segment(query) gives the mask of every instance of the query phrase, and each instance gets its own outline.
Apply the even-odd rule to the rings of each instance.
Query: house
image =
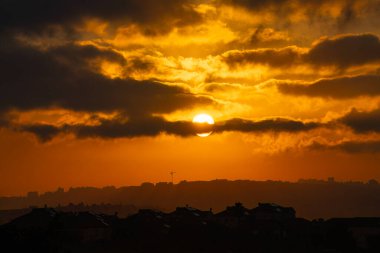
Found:
[[[163,234],[167,234],[170,229],[170,225],[167,223],[166,218],[167,214],[160,211],[148,209],[141,209],[135,214],[131,215],[126,218],[119,221],[117,225],[118,236],[124,237],[137,236],[152,237],[156,237]]]
[[[354,241],[357,248],[363,250],[367,250],[371,248],[380,249],[380,218],[374,217],[358,217],[354,218],[334,218],[327,221],[328,226],[342,229],[348,232],[352,237]]]
[[[202,225],[206,225],[211,219],[213,215],[211,210],[207,211],[203,211],[186,205],[185,207],[177,207],[175,211],[169,213],[167,219],[170,223],[180,225],[189,225],[193,226]]]
[[[111,229],[109,225],[104,220],[101,216],[93,213],[87,212],[69,212],[65,213],[61,213],[58,215],[54,225],[54,233],[63,238],[83,242],[90,242],[102,240],[106,240],[110,239],[111,235]]]
[[[283,207],[279,205],[271,203],[259,203],[257,207],[251,210],[251,213],[255,220],[267,220],[282,221],[286,221],[293,220],[296,218],[296,214],[295,210],[291,207]]]
[[[12,221],[4,225],[9,228],[19,230],[36,230],[34,229],[43,230],[48,230],[50,227],[57,214],[57,213],[54,209],[45,207],[46,208],[36,208],[32,209],[32,211],[26,214],[16,218]]]
[[[239,203],[236,203],[232,206],[228,206],[225,210],[217,214],[216,214],[214,219],[217,223],[221,224],[230,228],[236,228],[246,222],[250,217],[250,210],[246,208],[241,203],[237,202]]]

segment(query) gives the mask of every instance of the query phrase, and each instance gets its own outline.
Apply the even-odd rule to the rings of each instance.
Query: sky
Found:
[[[170,171],[175,171],[174,181],[189,180],[238,179],[295,181],[301,178],[309,178],[363,181],[380,178],[380,0],[108,0],[0,0],[0,196],[24,195],[28,191],[47,191],[78,186],[138,185],[144,182],[171,181]],[[215,125],[193,124],[192,118],[202,112],[214,117]],[[213,131],[208,137],[198,137],[196,133]]]

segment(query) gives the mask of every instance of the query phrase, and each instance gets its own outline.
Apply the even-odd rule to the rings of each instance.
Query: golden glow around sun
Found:
[[[214,120],[210,115],[206,114],[200,114],[196,115],[193,119],[193,123],[203,123],[214,124]]]
[[[202,113],[195,116],[192,121],[194,123],[206,123],[210,125],[213,125],[215,123],[213,118],[210,115]],[[202,133],[197,133],[197,135],[201,137],[205,137],[209,136],[212,132],[212,131],[208,132]]]

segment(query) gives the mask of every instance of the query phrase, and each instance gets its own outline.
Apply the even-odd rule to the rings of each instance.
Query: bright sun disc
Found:
[[[206,114],[199,114],[194,117],[192,122],[195,123],[206,123],[210,125],[212,125],[214,124],[214,120],[210,115]],[[212,132],[211,130],[210,132],[202,133],[197,133],[197,135],[201,137],[205,137],[209,136]]]

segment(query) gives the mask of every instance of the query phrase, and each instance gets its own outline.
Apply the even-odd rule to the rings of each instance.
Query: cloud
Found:
[[[39,141],[43,142],[47,142],[51,140],[56,136],[62,132],[62,129],[56,126],[45,124],[34,124],[32,125],[27,125],[20,127],[17,129],[13,126],[13,130],[18,130],[19,131],[32,133],[37,137]]]
[[[234,6],[240,6],[248,9],[255,10],[260,10],[264,8],[267,8],[271,6],[277,6],[279,7],[290,2],[290,0],[255,0],[251,1],[247,0],[221,0],[222,3]]]
[[[325,37],[315,42],[309,50],[304,49],[294,46],[277,49],[264,49],[244,50],[240,51],[236,50],[226,52],[222,55],[222,59],[229,65],[233,67],[246,64],[257,64],[266,65],[279,68],[289,67],[293,65],[308,65],[319,68],[324,67],[334,67],[341,70],[355,66],[359,66],[376,62],[380,62],[380,40],[376,35],[370,34],[360,34],[354,35],[350,34],[348,35],[338,36],[329,38]]]
[[[336,78],[330,79],[322,79],[311,83],[305,84],[299,84],[296,82],[284,82],[280,81],[276,83],[277,88],[281,93],[293,95],[301,95],[311,97],[318,97],[340,99],[345,99],[354,98],[360,96],[380,96],[380,75],[359,75],[361,76],[343,77]]]
[[[347,114],[341,118],[340,117],[339,121],[352,129],[357,133],[367,133],[374,132],[379,133],[380,131],[380,109],[372,110],[374,111],[364,112],[358,111],[358,110],[354,108]]]
[[[300,62],[302,55],[299,48],[295,47],[287,47],[279,49],[258,49],[241,51],[237,50],[228,51],[222,55],[222,60],[228,64],[229,66],[234,67],[241,65],[248,64],[260,64],[278,68],[283,67],[289,67]]]
[[[75,44],[68,43],[62,46],[54,47],[44,52],[57,60],[65,61],[69,64],[75,64],[76,67],[85,67],[88,65],[88,61],[93,60],[105,60],[123,65],[126,64],[125,58],[119,53],[111,49],[102,49],[91,45],[87,45],[79,46]],[[29,50],[33,50],[31,47]],[[11,53],[15,53],[14,51]]]
[[[107,139],[122,138],[149,137],[153,137],[163,133],[184,137],[193,136],[200,132],[208,132],[212,131],[212,126],[205,124],[194,124],[189,121],[167,121],[161,117],[134,118],[128,119],[119,114],[117,117],[110,119],[104,119],[100,120],[99,124],[94,125],[76,124],[71,125],[67,124],[60,126],[56,126],[45,124],[33,124],[29,125],[13,126],[13,129],[17,131],[33,133],[41,142],[49,141],[60,134],[72,134],[79,139],[86,138],[96,138]]]
[[[280,44],[289,41],[290,39],[287,33],[285,32],[277,31],[271,28],[264,28],[263,26],[259,26],[252,34],[249,41],[251,45],[257,46],[262,45],[268,46],[272,45],[272,46]]]
[[[240,90],[244,88],[241,85],[228,83],[208,83],[204,85],[203,88],[206,92],[215,93],[220,92],[224,92],[236,90]]]
[[[78,46],[70,44],[45,51],[41,51],[28,47],[18,46],[0,49],[0,66],[2,73],[0,80],[0,111],[13,109],[24,110],[58,107],[75,111],[100,112],[122,111],[131,116],[150,115],[156,113],[169,113],[181,109],[187,109],[197,105],[205,105],[214,103],[210,98],[194,95],[188,90],[179,86],[171,86],[150,80],[138,81],[131,79],[111,79],[98,73],[98,69],[92,70],[90,62],[98,60],[107,60],[121,64],[125,61],[122,56],[111,50],[101,50],[91,46]]]
[[[288,119],[281,118],[277,118],[269,119],[258,121],[254,121],[236,118],[232,119],[220,123],[215,126],[214,130],[217,132],[231,131],[246,132],[265,132],[269,131],[278,132],[298,132],[311,130],[321,126],[319,123],[311,122],[307,123],[300,121]]]
[[[351,35],[339,36],[331,38],[323,38],[316,42],[306,55],[304,57],[306,62],[308,62],[316,66],[335,66],[342,69],[352,66],[357,66],[374,62],[380,62],[380,39],[376,36],[372,34],[359,34],[357,35]]]
[[[44,142],[49,141],[59,134],[72,134],[78,138],[99,138],[103,139],[124,138],[131,138],[147,136],[148,137],[153,137],[163,133],[184,137],[194,136],[198,133],[210,132],[219,133],[230,131],[249,133],[256,133],[273,132],[280,133],[285,132],[290,133],[294,133],[312,130],[322,126],[320,123],[305,123],[301,121],[279,118],[256,121],[245,120],[236,118],[218,123],[214,125],[202,124],[195,124],[190,121],[168,121],[161,117],[132,118],[128,119],[121,114],[111,119],[101,119],[98,124],[94,125],[76,124],[66,124],[61,126],[57,126],[46,124],[37,124],[12,126],[15,131],[28,132],[34,134],[40,141]]]
[[[355,133],[363,134],[380,132],[380,109],[368,112],[360,112],[354,109],[352,111],[340,118],[326,123],[315,121],[306,121],[283,118],[272,118],[260,120],[251,120],[236,118],[218,122],[214,125],[202,124],[195,124],[190,121],[170,121],[158,116],[153,116],[134,118],[123,114],[119,114],[112,118],[98,118],[90,124],[82,123],[73,123],[60,125],[44,124],[23,124],[9,122],[3,126],[14,130],[14,131],[31,133],[37,137],[40,142],[48,142],[58,136],[71,135],[79,139],[93,138],[104,139],[132,138],[145,137],[154,137],[161,134],[174,135],[182,138],[196,136],[197,133],[210,132],[216,134],[220,134],[226,132],[237,132],[253,134],[278,133],[300,134],[319,129],[329,129],[333,130],[345,126],[353,129]],[[375,153],[380,151],[380,141],[375,140],[359,141],[345,141],[338,143],[323,143],[315,142],[305,147],[312,150],[337,150],[352,153]],[[309,141],[316,137],[310,134]]]
[[[293,23],[304,22],[310,25],[313,22],[326,24],[328,22],[339,29],[343,29],[350,24],[361,21],[364,15],[365,18],[374,16],[375,18],[379,11],[380,1],[376,0],[351,0],[347,1],[341,0],[313,0],[309,1],[295,0],[219,0],[220,3],[235,8],[242,8],[256,14],[264,13],[273,15],[273,22],[282,24],[288,26]]]
[[[283,47],[288,45],[292,45],[292,39],[289,35],[287,31],[283,31],[275,29],[270,27],[266,27],[263,25],[259,25],[257,28],[251,29],[243,34],[237,38],[227,43],[222,47],[221,47],[214,51],[219,53],[219,54],[228,50],[240,48],[250,49],[257,48],[278,48]]]
[[[0,111],[0,130],[3,127],[8,127],[10,122],[11,122],[12,119],[8,113],[3,111],[4,112]]]
[[[337,144],[330,145],[326,144],[323,144],[316,142],[309,146],[308,148],[312,150],[336,150],[348,153],[379,153],[380,151],[380,141],[346,141],[348,142],[344,142]]]
[[[175,27],[179,27],[196,23],[201,21],[201,17],[191,6],[192,1],[188,0],[165,0],[161,1],[149,0],[114,0],[108,1],[96,0],[88,1],[66,0],[56,0],[52,1],[46,0],[2,0],[0,3],[0,30],[22,31],[30,33],[35,32],[42,32],[53,26],[59,26],[72,31],[74,26],[87,18],[94,18],[110,22],[119,26],[134,24],[141,26],[145,34],[152,35],[169,32]]]

